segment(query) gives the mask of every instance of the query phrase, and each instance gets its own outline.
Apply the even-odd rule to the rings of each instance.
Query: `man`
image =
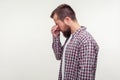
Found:
[[[60,70],[59,72],[59,76],[58,80],[95,80],[95,74],[97,62],[97,57],[99,48],[96,42],[90,34],[90,33],[87,32],[85,27],[80,25],[77,21],[75,13],[71,7],[69,5],[65,4],[62,4],[59,6],[52,12],[51,17],[54,21],[56,25],[52,27],[51,31],[53,36],[53,45],[52,43],[53,50],[55,54],[57,60],[61,60]],[[65,43],[62,47],[60,40],[60,33],[61,31],[66,39]]]

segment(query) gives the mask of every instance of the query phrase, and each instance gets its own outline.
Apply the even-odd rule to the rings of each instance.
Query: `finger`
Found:
[[[54,31],[58,29],[58,25],[57,27],[56,25],[52,27],[51,30],[52,31]]]
[[[56,29],[56,25],[54,25],[51,29],[51,30]]]

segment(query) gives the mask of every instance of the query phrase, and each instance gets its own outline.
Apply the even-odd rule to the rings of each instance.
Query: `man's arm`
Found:
[[[57,60],[60,60],[62,56],[63,48],[60,41],[60,36],[56,37],[53,37],[53,40],[52,47],[55,54],[55,56]]]
[[[91,41],[86,43],[81,47],[79,57],[80,60],[79,63],[80,70],[79,68],[79,74],[78,72],[79,76],[79,79],[82,80],[95,80],[95,73],[96,69],[97,61],[98,47],[96,43],[94,43]]]
[[[60,41],[60,30],[58,26],[59,25],[56,25],[52,27],[51,32],[53,37],[53,41],[52,46],[54,52],[57,60],[60,60],[62,56],[63,49]]]

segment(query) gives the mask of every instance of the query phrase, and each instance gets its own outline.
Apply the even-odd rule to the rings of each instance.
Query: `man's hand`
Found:
[[[58,26],[59,25],[56,25],[51,28],[51,32],[53,36],[54,37],[58,37],[60,34],[60,30]]]

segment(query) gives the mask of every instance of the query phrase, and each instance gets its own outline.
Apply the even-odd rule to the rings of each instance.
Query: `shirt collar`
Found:
[[[86,30],[86,27],[85,26],[81,26],[80,28],[70,35],[75,36],[82,31]]]

